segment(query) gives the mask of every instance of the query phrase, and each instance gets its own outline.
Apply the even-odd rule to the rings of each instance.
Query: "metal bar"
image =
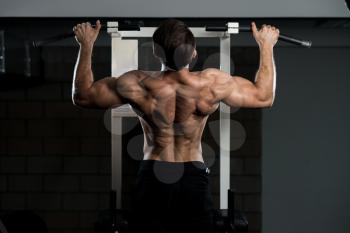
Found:
[[[5,73],[6,69],[5,62],[5,34],[4,30],[0,30],[0,74]]]
[[[229,22],[225,25],[221,26],[205,26],[204,28],[200,27],[190,27],[191,31],[198,37],[221,37],[223,32],[229,32],[227,33],[237,34],[240,32],[251,32],[251,28],[248,26],[239,26],[239,22]],[[102,28],[104,31],[107,27],[107,33],[120,32],[122,35],[122,37],[151,37],[156,29],[156,27],[141,27],[137,24],[118,24],[118,22],[111,22],[107,22],[107,26],[102,24]],[[32,43],[34,47],[38,47],[47,44],[51,43],[75,36],[74,32],[69,32],[53,36],[45,39],[39,40],[34,40]],[[312,41],[298,39],[294,37],[288,35],[280,34],[279,39],[282,41],[293,44],[309,48],[312,46]],[[142,34],[137,33],[142,30]],[[92,25],[93,27],[96,25]]]
[[[141,26],[140,31],[120,31],[119,32],[117,28],[113,28],[109,31],[112,32],[118,32],[121,36],[122,37],[133,38],[152,37],[153,34],[157,27],[142,27]],[[205,37],[209,38],[214,37],[223,37],[226,33],[221,31],[219,32],[214,32],[206,31],[205,28],[201,27],[190,27],[190,29],[196,38],[197,37]]]
[[[228,209],[228,199],[227,192],[230,187],[230,107],[224,103],[220,103],[220,209]],[[230,74],[230,33],[225,36],[220,38],[220,69],[226,73]]]
[[[312,46],[312,41],[308,40],[297,39],[297,38],[288,35],[282,34],[279,35],[279,40],[292,44],[309,48]],[[239,28],[239,30],[242,32],[252,32],[252,31],[251,27],[247,26],[244,26]]]
[[[296,45],[297,45],[309,48],[312,46],[312,41],[299,39],[296,38],[288,35],[282,34],[279,35],[279,40]],[[226,25],[222,26],[208,26],[206,27],[206,31],[212,31],[216,32],[221,31],[228,31],[230,28],[230,27]],[[252,30],[250,26],[237,26],[237,28],[236,29],[240,31],[238,32],[252,32]],[[236,26],[232,27],[232,28],[236,28],[234,27]]]
[[[125,105],[118,108],[117,109],[124,114],[112,114],[116,109],[112,109],[111,125],[112,135],[112,176],[111,180],[112,184],[112,191],[115,191],[116,195],[116,208],[122,209],[122,132],[122,116],[133,116],[133,111],[131,110],[129,105]],[[118,77],[129,70],[138,69],[138,40],[122,40],[119,34],[113,32],[112,37],[112,60],[112,77]]]

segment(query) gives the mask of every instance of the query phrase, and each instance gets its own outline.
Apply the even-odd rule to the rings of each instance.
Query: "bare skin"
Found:
[[[150,72],[135,70],[126,73],[119,77],[108,77],[95,82],[91,68],[91,56],[94,43],[101,27],[98,20],[96,28],[92,28],[89,23],[78,24],[74,29],[76,39],[80,46],[80,50],[74,74],[73,87],[73,103],[78,106],[89,108],[100,108],[104,109],[113,108],[129,103],[137,115],[143,128],[145,138],[144,149],[144,160],[149,159],[173,162],[198,161],[203,161],[201,143],[202,134],[209,115],[216,111],[221,101],[231,106],[236,107],[260,108],[271,107],[273,103],[275,94],[276,73],[273,55],[273,48],[278,39],[279,30],[269,25],[264,25],[259,31],[252,22],[253,35],[260,47],[260,65],[256,75],[255,82],[236,76],[232,76],[217,69],[207,69],[200,72],[191,72],[186,68],[176,71],[169,71]]]

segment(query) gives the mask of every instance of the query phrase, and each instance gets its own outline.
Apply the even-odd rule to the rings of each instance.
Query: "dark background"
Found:
[[[54,0],[45,0],[47,1],[35,0],[26,1],[20,0],[10,0],[12,1],[1,0],[0,15],[10,17],[63,17],[108,16],[112,17],[116,16],[121,17],[187,17],[205,18],[218,17],[349,17],[349,13],[346,8],[344,0],[295,0],[291,1],[285,0],[271,0],[257,1],[235,0],[228,1],[224,0],[211,1],[209,0],[201,0],[201,2],[194,0],[179,0],[175,1],[153,0],[149,0],[145,3],[137,0],[121,0],[115,1],[105,0],[102,2],[90,0],[74,0],[74,2],[67,0],[56,1]]]
[[[280,42],[274,50],[277,68],[277,90],[275,106],[270,109],[232,109],[231,119],[244,126],[246,138],[232,126],[233,145],[243,137],[244,143],[240,148],[231,152],[231,186],[237,190],[236,206],[248,216],[250,232],[328,232],[334,229],[338,232],[348,232],[349,226],[350,149],[349,110],[350,94],[349,90],[350,24],[348,19],[282,19],[255,19],[259,25],[266,23],[277,25],[284,33],[312,40],[315,46],[309,50]],[[110,172],[111,135],[104,122],[110,120],[110,113],[103,110],[86,110],[73,106],[71,100],[71,85],[73,70],[78,50],[77,44],[71,39],[44,46],[38,49],[30,48],[31,66],[31,77],[25,77],[25,42],[69,31],[78,22],[95,20],[91,18],[72,19],[68,18],[1,18],[0,29],[5,30],[6,44],[6,75],[0,76],[0,202],[1,214],[13,210],[33,210],[45,220],[51,232],[93,232],[93,226],[99,212],[108,208],[111,183]],[[259,61],[259,52],[250,34],[240,34],[232,38],[232,73],[253,80]],[[218,110],[211,116],[202,141],[208,145],[204,152],[206,162],[213,164],[211,168],[212,189],[215,205],[219,206],[218,168],[219,162],[218,132],[215,128],[219,114]],[[123,124],[133,129],[125,131],[123,148],[126,160],[123,179],[125,186],[123,200],[128,207],[128,188],[134,177],[138,161],[128,156],[127,143],[143,132],[135,119],[127,119]],[[96,44],[93,57],[95,80],[110,75],[111,58],[109,36],[103,32]],[[198,45],[199,58],[193,70],[202,69],[204,63],[218,68],[218,40],[199,40]],[[152,56],[150,46],[140,52],[140,68],[159,67]],[[191,26],[202,26],[206,24],[221,24],[229,19],[184,19]],[[144,19],[145,26],[156,26],[160,19]],[[250,21],[243,19],[233,19],[247,25]],[[207,57],[214,58],[208,63]]]

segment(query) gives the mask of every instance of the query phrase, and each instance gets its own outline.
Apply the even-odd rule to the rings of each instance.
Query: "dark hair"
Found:
[[[173,69],[178,70],[184,67],[191,62],[193,53],[195,46],[195,39],[193,34],[183,21],[173,19],[169,19],[162,22],[161,24],[156,30],[153,35],[154,51],[155,55],[161,59],[164,64]]]

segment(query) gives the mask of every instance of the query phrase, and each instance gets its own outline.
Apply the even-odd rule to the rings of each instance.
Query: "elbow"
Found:
[[[274,103],[275,95],[273,94],[267,99],[266,104],[266,108],[272,108],[272,107]]]
[[[73,105],[81,107],[83,105],[83,101],[78,97],[73,95],[72,97],[72,101]]]
[[[74,97],[72,97],[72,101],[73,105],[77,106],[81,106],[81,102],[78,98]]]
[[[89,106],[89,102],[88,99],[82,96],[77,94],[73,94],[72,97],[73,106],[74,105],[80,107],[87,107]]]
[[[260,98],[261,107],[266,108],[271,108],[273,106],[275,97],[274,93],[270,93],[272,94],[264,95],[264,97],[262,98]]]
[[[267,107],[268,108],[272,108],[272,107],[274,103],[274,99],[271,99],[268,104]]]

